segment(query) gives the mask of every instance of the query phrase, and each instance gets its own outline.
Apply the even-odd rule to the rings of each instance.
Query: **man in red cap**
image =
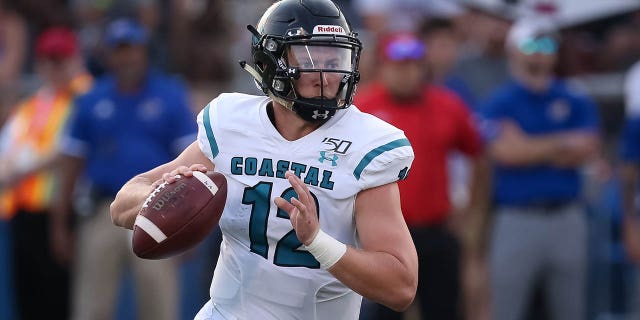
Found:
[[[64,28],[52,28],[43,32],[36,40],[35,46],[37,75],[42,82],[41,87],[17,107],[0,132],[0,190],[0,219],[11,219],[15,297],[19,319],[67,319],[69,307],[69,271],[65,261],[56,261],[53,250],[62,250],[69,253],[72,248],[70,240],[68,248],[50,248],[51,210],[55,196],[54,186],[56,177],[51,170],[58,141],[72,106],[72,99],[78,94],[86,91],[91,83],[91,79],[84,71],[78,52],[76,36],[71,30]]]
[[[419,280],[417,293],[423,319],[438,320],[454,320],[460,318],[460,245],[451,228],[451,218],[452,206],[449,199],[447,160],[450,152],[457,150],[473,158],[478,158],[481,152],[481,142],[470,112],[461,99],[452,92],[438,86],[424,83],[425,73],[424,58],[427,53],[424,43],[412,33],[396,33],[382,38],[378,47],[379,69],[378,79],[357,93],[354,104],[364,111],[372,114],[403,130],[414,150],[415,160],[408,179],[400,185],[402,212],[409,228],[417,250],[419,262]],[[402,319],[402,315],[385,308],[376,314],[379,319]]]

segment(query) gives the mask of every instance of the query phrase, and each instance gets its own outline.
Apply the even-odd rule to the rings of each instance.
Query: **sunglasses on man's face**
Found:
[[[548,37],[534,38],[528,39],[519,44],[518,49],[525,54],[530,55],[537,53],[544,54],[548,55],[557,53],[558,49],[558,44],[556,40],[552,38],[547,36]]]

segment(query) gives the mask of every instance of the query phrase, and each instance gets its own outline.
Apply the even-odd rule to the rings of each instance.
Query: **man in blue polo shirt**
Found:
[[[195,138],[197,128],[189,104],[186,89],[180,82],[157,73],[148,66],[146,30],[136,22],[129,20],[117,20],[108,25],[105,42],[109,50],[108,62],[110,73],[98,81],[86,95],[79,97],[61,146],[63,183],[60,187],[60,202],[55,211],[57,219],[53,242],[60,260],[70,259],[71,237],[67,227],[68,214],[75,199],[78,212],[73,302],[73,319],[112,319],[120,277],[126,266],[131,266],[137,287],[138,319],[175,319],[177,315],[178,289],[175,263],[171,260],[149,261],[135,258],[130,247],[130,233],[112,226],[109,216],[109,206],[121,186],[135,175],[171,160]],[[89,201],[81,202],[77,194],[84,194]],[[77,187],[75,182],[80,180],[88,184]]]
[[[508,34],[506,43],[512,80],[500,88],[480,110],[490,127],[497,128],[488,137],[488,152],[494,163],[493,202],[495,209],[493,231],[490,244],[489,261],[493,319],[502,320],[523,319],[536,288],[541,287],[551,319],[583,319],[586,259],[586,219],[581,201],[581,182],[579,170],[586,160],[597,153],[599,142],[597,109],[593,102],[554,77],[559,40],[551,25],[542,20],[516,22]]]

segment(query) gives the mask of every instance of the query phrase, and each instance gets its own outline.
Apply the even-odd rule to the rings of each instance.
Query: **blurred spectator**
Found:
[[[580,76],[621,72],[626,71],[640,56],[640,32],[636,32],[640,29],[640,20],[635,16],[639,13],[627,12],[613,16],[587,21],[578,25],[566,26],[562,32],[563,43],[559,63],[559,72],[565,76]],[[616,88],[621,87],[616,84]]]
[[[460,51],[461,57],[452,73],[459,78],[467,85],[476,101],[484,101],[500,85],[509,79],[508,68],[504,50],[506,35],[511,25],[510,19],[498,14],[475,9],[469,12],[461,22],[462,33],[467,35]]]
[[[355,103],[364,111],[371,113],[403,130],[412,143],[417,160],[422,162],[412,168],[410,178],[400,186],[402,197],[402,209],[418,252],[419,268],[418,300],[423,319],[442,319],[451,320],[460,318],[460,244],[452,228],[450,215],[452,208],[448,195],[447,157],[450,152],[456,150],[477,158],[481,149],[479,136],[474,126],[470,111],[454,93],[435,85],[426,85],[424,80],[425,74],[424,62],[425,44],[413,33],[394,33],[382,39],[378,49],[380,78],[358,92]],[[379,319],[402,319],[402,315],[380,305]]]
[[[413,32],[417,31],[421,22],[426,17],[450,17],[458,15],[464,11],[461,5],[454,1],[440,0],[422,1],[424,0],[353,0],[353,5],[356,11],[360,13],[365,28],[371,32],[379,35],[390,32],[404,31]]]
[[[627,253],[631,260],[640,264],[640,218],[638,214],[638,201],[640,193],[638,191],[638,183],[640,183],[640,62],[638,62],[628,71],[625,83],[626,113],[626,118],[620,146],[621,168],[620,177],[622,184],[622,200],[624,217],[623,222],[623,235]],[[640,294],[640,287],[637,292]]]
[[[229,90],[232,78],[232,68],[237,68],[237,64],[231,62],[230,51],[232,35],[231,31],[233,26],[230,22],[230,6],[227,1],[219,0],[173,0],[171,4],[171,10],[173,18],[170,22],[171,26],[170,30],[171,54],[175,71],[184,76],[189,83],[193,97],[197,101],[194,105],[198,112],[205,105],[215,96],[222,92]]]
[[[390,32],[417,32],[423,20],[428,17],[442,17],[451,18],[462,14],[464,11],[460,4],[455,1],[441,0],[432,0],[428,1],[420,0],[352,0],[352,5],[355,11],[359,13],[361,19],[362,29],[358,31],[362,42],[367,47],[373,47],[380,37]],[[377,70],[375,53],[368,50],[363,50],[360,63],[361,86],[371,80],[375,80]]]
[[[62,129],[72,108],[72,99],[89,88],[92,79],[82,69],[75,36],[70,30],[63,28],[46,29],[36,40],[36,71],[43,84],[36,92],[17,107],[0,134],[0,160],[3,164],[0,170],[0,216],[11,219],[15,290],[19,318],[24,319],[69,319],[69,269],[55,261],[50,246],[49,236],[51,207],[55,196],[55,173],[50,171],[55,152]],[[33,306],[34,301],[38,301],[38,307]]]
[[[489,260],[493,319],[524,319],[535,290],[540,285],[551,319],[583,319],[585,307],[584,302],[586,267],[586,219],[581,194],[580,167],[598,151],[599,138],[597,109],[591,100],[566,85],[554,76],[559,41],[551,25],[541,20],[523,20],[516,23],[509,32],[507,39],[507,51],[513,79],[500,88],[481,110],[488,121],[487,127],[488,151],[495,163],[493,197],[495,209]]]
[[[640,221],[638,215],[638,183],[640,183],[640,104],[640,62],[636,62],[627,74],[625,85],[626,111],[627,117],[621,142],[620,155],[622,161],[621,176],[623,187],[622,187],[624,218],[625,225],[624,234],[628,253],[633,261],[640,263]]]
[[[162,29],[163,21],[161,5],[159,0],[112,0],[108,1],[92,0],[71,0],[72,11],[77,21],[83,55],[87,61],[90,72],[97,76],[102,75],[106,70],[105,62],[109,49],[104,47],[104,31],[107,24],[118,18],[129,18],[137,20],[145,27],[148,33],[148,44],[151,63],[154,67],[165,69],[169,67],[169,61],[167,45],[167,40]]]
[[[612,26],[608,29],[600,44],[602,49],[597,56],[602,71],[624,71],[634,63],[640,52],[638,49],[638,41],[640,38],[637,27],[628,23],[621,23]]]
[[[458,94],[470,108],[475,109],[476,100],[467,85],[460,77],[452,73],[453,69],[459,58],[460,45],[455,25],[451,19],[441,18],[426,19],[419,29],[419,34],[425,43],[427,48],[426,60],[427,66],[427,77],[430,82],[444,86]]]
[[[623,243],[622,225],[623,221],[620,181],[619,177],[612,169],[613,159],[608,159],[603,155],[589,165],[585,170],[584,183],[585,198],[587,202],[587,208],[589,228],[589,257],[586,319],[638,319],[640,314],[633,316],[629,313],[638,307],[632,299],[636,291],[635,270],[634,264],[628,259]]]
[[[362,26],[361,16],[354,6],[354,3],[359,0],[333,0],[340,8],[343,13],[347,19],[350,23],[353,29],[357,30],[361,30]]]
[[[247,46],[251,43],[251,35],[244,32],[233,32],[229,35],[231,40],[229,44],[230,57],[233,57],[230,63],[236,66],[231,69],[233,73],[233,80],[232,89],[241,92],[255,94],[262,94],[262,90],[258,88],[250,75],[237,65],[237,61],[249,61],[252,59],[250,50],[247,50]],[[245,30],[248,21],[259,21],[261,16],[274,1],[270,0],[254,0],[250,2],[240,1],[228,1],[226,4],[230,11],[232,16],[231,22],[233,30]]]
[[[19,97],[21,73],[26,59],[28,42],[28,37],[26,27],[26,23],[22,16],[5,4],[5,0],[0,0],[0,128],[9,114],[11,109]]]
[[[182,84],[151,69],[147,56],[147,32],[141,25],[132,20],[123,19],[112,22],[107,28],[105,42],[109,49],[108,62],[110,73],[98,81],[88,93],[76,99],[76,107],[61,146],[61,169],[60,202],[54,212],[57,218],[54,227],[54,246],[59,260],[69,259],[72,253],[71,234],[66,223],[72,206],[73,190],[78,191],[77,201],[78,219],[75,263],[72,319],[112,319],[118,285],[126,267],[131,265],[136,285],[138,319],[176,319],[178,292],[176,266],[172,259],[149,261],[135,257],[130,246],[130,232],[112,226],[109,216],[109,206],[119,188],[133,176],[174,158],[195,136],[196,130],[185,89]],[[81,178],[87,183],[76,187],[76,181]]]
[[[459,76],[453,73],[453,69],[458,62],[461,48],[460,37],[455,24],[451,19],[443,18],[431,18],[425,20],[419,31],[421,37],[427,48],[426,60],[428,81],[436,85],[442,85],[456,93],[465,103],[472,113],[476,111],[476,101],[465,81]],[[487,215],[477,211],[471,216],[465,215],[465,227],[463,231],[464,240],[462,266],[463,279],[464,311],[473,319],[478,320],[488,316],[487,285],[486,265],[484,254],[484,236],[481,232]],[[462,216],[468,208],[471,197],[484,200],[484,204],[476,203],[472,206],[478,210],[485,210],[489,194],[477,195],[471,195],[471,185],[471,179],[478,179],[477,174],[487,174],[484,162],[477,159],[471,159],[463,153],[455,150],[449,153],[447,162],[450,201],[452,205],[452,211],[455,216]],[[488,187],[490,177],[486,176],[484,181]],[[482,162],[484,170],[478,169]]]
[[[30,29],[38,33],[53,26],[59,26],[70,27],[73,22],[73,16],[67,5],[68,0],[3,0],[7,2],[12,2],[15,9],[21,13],[25,18],[28,21]]]

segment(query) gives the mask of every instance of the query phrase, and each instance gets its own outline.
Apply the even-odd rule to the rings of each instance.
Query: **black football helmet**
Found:
[[[273,4],[264,14],[255,28],[251,25],[246,27],[253,33],[252,48],[253,67],[241,61],[240,65],[254,77],[260,89],[275,101],[294,111],[303,119],[309,121],[326,121],[335,114],[336,110],[350,107],[360,78],[358,66],[362,44],[339,8],[332,0],[282,0]],[[303,97],[295,86],[295,82],[312,76],[319,85],[320,91],[311,97]]]

